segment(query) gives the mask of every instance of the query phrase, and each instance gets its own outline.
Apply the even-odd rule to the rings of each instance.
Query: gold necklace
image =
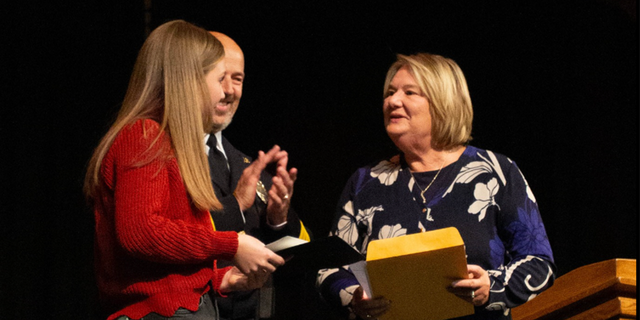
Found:
[[[430,187],[434,182],[438,176],[442,169],[444,165],[445,161],[443,161],[435,176],[424,190],[421,188],[417,180],[410,169],[409,170],[410,173],[415,183],[421,191],[420,195],[421,195],[423,202],[423,204],[426,204],[426,199],[424,196],[424,194]]]

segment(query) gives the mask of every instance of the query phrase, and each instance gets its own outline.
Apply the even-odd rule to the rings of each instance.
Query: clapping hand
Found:
[[[293,195],[294,183],[297,178],[297,168],[292,168],[287,171],[288,156],[287,152],[283,150],[278,153],[274,157],[278,159],[276,169],[276,174],[272,179],[272,185],[269,191],[269,200],[267,206],[267,215],[270,224],[277,225],[287,221],[287,217],[290,206],[291,199]]]
[[[251,163],[247,168],[245,168],[242,175],[238,181],[234,194],[241,210],[245,211],[253,205],[255,199],[257,184],[260,179],[261,172],[265,169],[268,164],[274,162],[278,162],[282,157],[286,157],[286,152],[280,150],[280,147],[276,145],[266,153],[259,151],[258,158]]]

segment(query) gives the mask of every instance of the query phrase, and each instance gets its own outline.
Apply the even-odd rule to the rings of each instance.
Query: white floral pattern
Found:
[[[377,206],[369,208],[363,210],[358,210],[358,214],[356,218],[357,223],[365,225],[367,228],[367,232],[363,239],[362,247],[360,251],[364,254],[366,254],[366,250],[370,237],[368,236],[372,234],[372,221],[376,212],[384,211],[383,210],[382,206]]]
[[[393,157],[390,161],[384,160],[380,162],[374,167],[371,170],[371,176],[379,179],[380,183],[388,186],[393,184],[397,180],[398,174],[400,170],[400,166],[397,157]]]
[[[476,184],[474,192],[474,196],[476,200],[470,206],[468,210],[469,214],[478,214],[478,221],[482,221],[484,218],[488,207],[494,205],[499,206],[495,201],[495,196],[499,190],[499,186],[496,178],[492,178],[487,184],[481,182]]]
[[[351,201],[350,201],[344,205],[343,208],[348,215],[342,215],[339,220],[337,227],[336,234],[346,241],[350,245],[354,247],[358,237],[357,230],[355,227],[355,218],[353,214],[353,205]]]
[[[504,314],[507,315],[508,313],[509,308],[506,308],[506,304],[503,302],[495,302],[486,306],[486,310],[492,310],[490,311],[501,310],[506,310],[508,311]]]
[[[477,176],[483,173],[491,173],[495,172],[500,178],[503,184],[506,185],[506,178],[505,178],[499,163],[496,158],[495,154],[490,151],[486,151],[491,161],[488,160],[478,152],[477,156],[484,160],[482,161],[474,161],[469,163],[463,167],[457,176],[444,194],[443,197],[444,197],[452,191],[455,184],[458,183],[463,183],[467,184],[474,180]]]
[[[351,301],[353,296],[354,291],[356,290],[358,286],[354,285],[341,290],[339,294],[343,306],[347,306]]]
[[[431,214],[431,208],[427,208],[426,216],[426,220],[429,221],[433,222],[434,220]]]
[[[383,226],[380,230],[378,237],[378,239],[383,239],[392,238],[405,235],[407,234],[407,229],[402,227],[400,224],[397,224],[392,226],[388,225]]]
[[[536,199],[530,187],[529,186],[528,182],[520,170],[518,169],[526,186],[526,190],[528,198],[532,201],[532,202],[537,203]]]
[[[316,282],[318,284],[322,283],[327,277],[339,271],[339,269],[337,268],[329,268],[325,269],[322,269],[318,271]]]
[[[354,216],[353,207],[353,203],[349,200],[343,207],[343,209],[347,214],[340,216],[335,234],[339,236],[343,239],[350,245],[358,250],[356,246],[359,235],[357,225],[363,225],[367,227],[367,233],[364,238],[362,248],[366,249],[371,231],[372,224],[371,222],[376,212],[382,211],[384,210],[382,206],[371,207],[364,210],[358,210],[358,214]]]

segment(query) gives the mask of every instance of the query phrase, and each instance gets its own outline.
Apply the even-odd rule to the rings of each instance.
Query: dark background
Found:
[[[290,163],[300,170],[293,203],[306,225],[317,236],[327,235],[342,186],[356,168],[396,152],[382,127],[381,99],[384,76],[396,53],[432,52],[455,59],[466,74],[475,110],[473,145],[508,155],[519,164],[537,198],[561,275],[589,263],[615,258],[638,258],[638,39],[637,0],[521,1],[419,1],[382,3],[343,1],[191,1],[163,0],[145,1],[113,1],[69,0],[63,3],[22,1],[5,4],[2,36],[3,80],[0,134],[2,196],[0,228],[0,319],[85,319],[97,315],[92,264],[93,218],[80,193],[85,166],[100,137],[105,133],[123,97],[133,63],[147,31],[170,19],[182,18],[208,29],[224,32],[236,40],[245,52],[247,73],[243,99],[233,123],[225,133],[235,146],[253,156],[277,143],[290,152]],[[302,288],[303,294],[287,296],[292,299],[286,319],[328,319],[311,292]]]

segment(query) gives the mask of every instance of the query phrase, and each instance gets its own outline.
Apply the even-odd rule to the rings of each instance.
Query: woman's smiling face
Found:
[[[384,122],[387,133],[398,147],[403,150],[403,144],[419,141],[431,141],[431,117],[429,105],[429,100],[420,88],[414,77],[409,71],[408,67],[404,66],[398,70],[392,79],[385,95],[383,106]]]

